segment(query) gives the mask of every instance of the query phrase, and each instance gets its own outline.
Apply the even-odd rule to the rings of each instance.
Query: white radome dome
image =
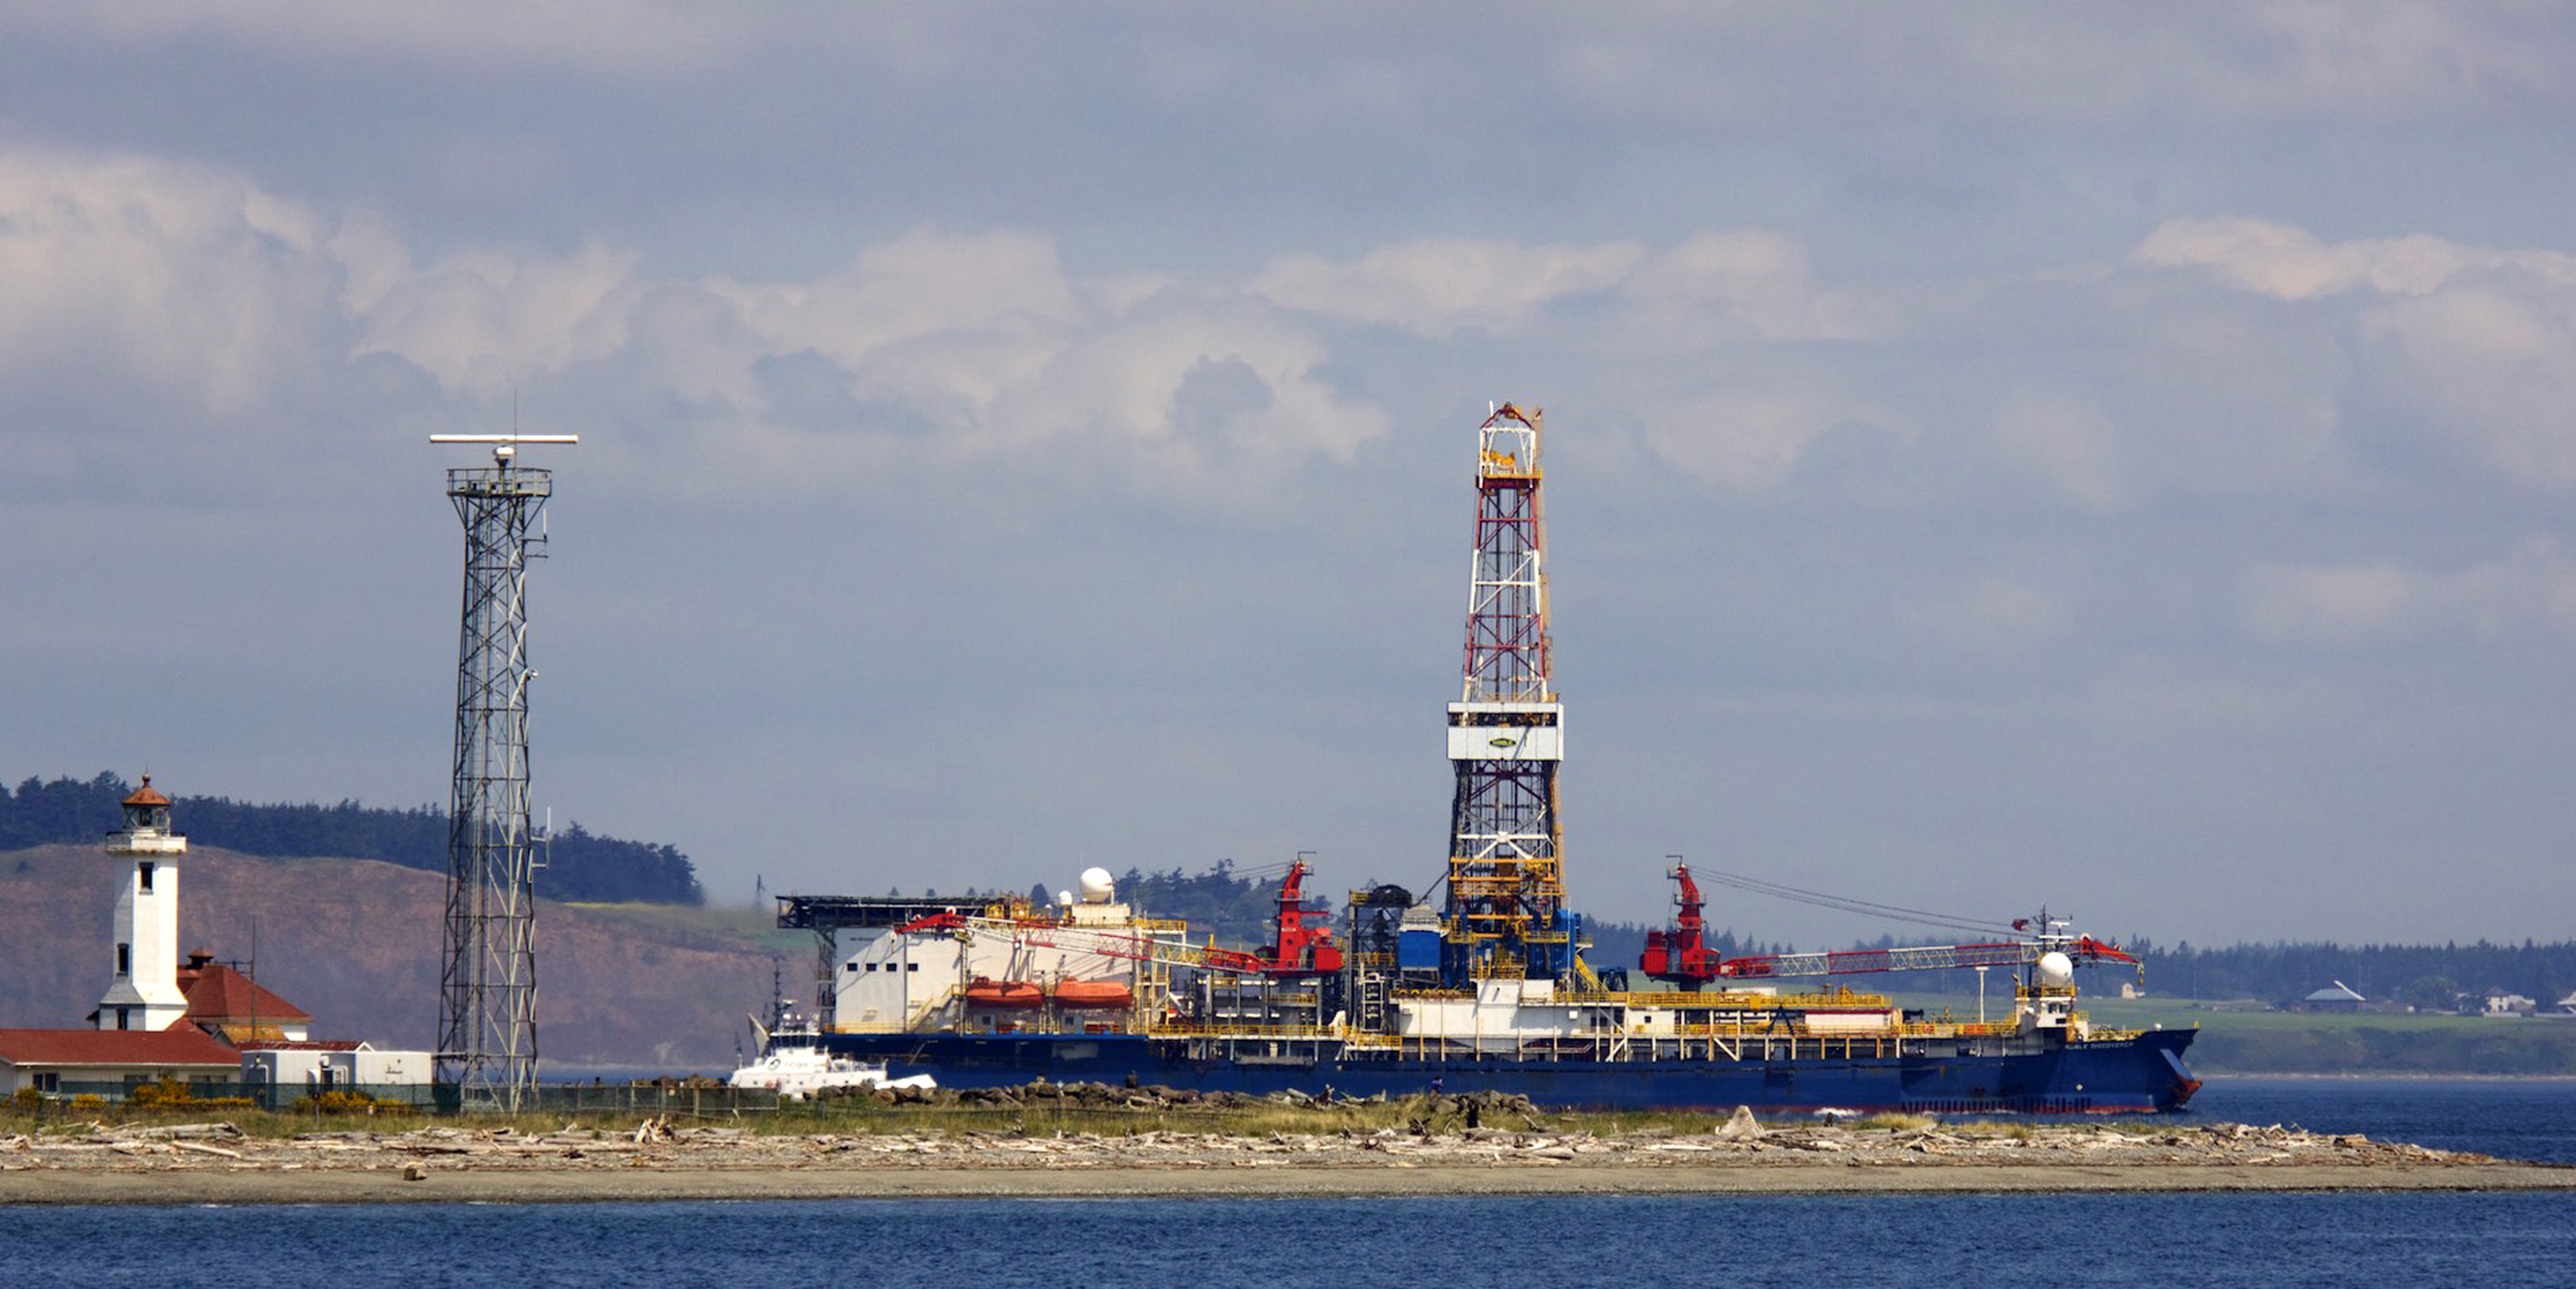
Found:
[[[1088,903],[1107,903],[1112,899],[1114,892],[1114,880],[1112,874],[1104,868],[1094,866],[1086,869],[1080,874],[1079,885],[1082,898]]]
[[[2071,983],[2073,978],[2073,963],[2065,953],[2050,950],[2039,957],[2036,964],[2036,973],[2041,984],[2052,986],[2063,986]]]

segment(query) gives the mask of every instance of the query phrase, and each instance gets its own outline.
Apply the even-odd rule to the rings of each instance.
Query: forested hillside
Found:
[[[175,830],[195,843],[260,856],[365,858],[438,873],[446,870],[449,822],[444,808],[388,809],[346,800],[333,804],[254,804],[224,797],[176,796],[171,807]],[[565,901],[701,904],[704,898],[690,859],[673,847],[592,834],[576,821],[557,831],[536,882],[541,897]],[[120,802],[135,786],[110,772],[85,780],[28,778],[13,792],[0,786],[0,852],[41,845],[94,843],[120,823]]]

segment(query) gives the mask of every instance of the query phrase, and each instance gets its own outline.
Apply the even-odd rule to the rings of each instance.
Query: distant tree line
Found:
[[[446,810],[426,805],[410,809],[373,808],[348,799],[333,805],[246,803],[223,797],[175,797],[172,808],[174,829],[195,843],[261,856],[364,858],[444,874],[448,865],[449,818]],[[703,905],[704,896],[689,858],[671,846],[599,836],[572,822],[554,834],[536,879],[538,895],[555,900]],[[0,786],[0,851],[40,845],[95,843],[121,824],[121,803],[134,786],[109,772],[87,780],[27,778],[14,792]]]
[[[2149,983],[2158,993],[2204,999],[2249,998],[2288,1006],[2337,981],[2374,1002],[2397,1002],[2425,1011],[2475,1010],[2490,992],[2517,992],[2547,1009],[2576,988],[2576,942],[2501,944],[2484,941],[2469,944],[2352,946],[2319,942],[2286,942],[2201,948],[2184,941],[2166,949],[2142,937],[2125,946],[2143,958]]]
[[[1230,861],[1222,860],[1195,875],[1176,868],[1152,873],[1131,867],[1118,880],[1119,897],[1154,917],[1187,920],[1200,940],[1212,933],[1223,943],[1238,945],[1265,945],[1269,942],[1284,868],[1262,869],[1251,875],[1237,875]],[[1318,903],[1311,897],[1324,893],[1310,881],[1305,892],[1310,908]]]

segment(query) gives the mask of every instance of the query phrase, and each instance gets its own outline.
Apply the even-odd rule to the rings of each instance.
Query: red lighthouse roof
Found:
[[[151,785],[151,777],[147,772],[142,778],[141,786],[123,800],[122,804],[129,807],[136,806],[167,806],[172,804],[170,798],[155,789]]]

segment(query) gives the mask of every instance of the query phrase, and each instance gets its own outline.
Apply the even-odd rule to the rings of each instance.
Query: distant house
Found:
[[[2483,1001],[2480,1014],[2492,1017],[2529,1015],[2537,1010],[2537,1001],[2529,997],[2499,990],[2488,991]]]
[[[2553,1006],[2553,1014],[2576,1016],[2576,992],[2572,992],[2560,999]]]
[[[2301,1003],[2302,1009],[2311,1012],[2358,1012],[2367,1000],[2337,979],[2329,987],[2316,990],[2305,996]]]

